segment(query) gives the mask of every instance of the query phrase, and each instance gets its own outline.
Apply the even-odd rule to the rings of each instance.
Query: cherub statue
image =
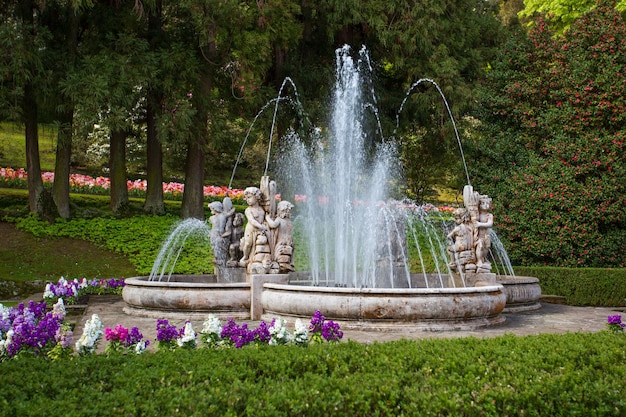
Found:
[[[232,229],[230,237],[229,253],[230,257],[229,261],[227,262],[227,266],[233,267],[238,266],[239,260],[242,256],[242,252],[240,248],[240,241],[244,234],[244,215],[241,213],[235,213],[232,222]]]
[[[279,267],[279,273],[285,273],[296,270],[292,264],[293,248],[293,225],[291,221],[291,212],[294,206],[293,204],[287,201],[280,201],[277,206],[277,215],[276,219],[272,219],[269,215],[266,215],[266,221],[269,227],[274,230],[274,261],[278,263]]]
[[[256,187],[249,187],[244,190],[244,197],[249,207],[246,208],[245,215],[247,222],[244,232],[244,236],[241,240],[241,249],[243,253],[243,257],[239,260],[239,265],[243,267],[247,266],[251,256],[255,254],[255,247],[258,236],[263,235],[268,231],[268,227],[263,223],[265,219],[265,210],[260,206],[259,202],[262,196],[260,189]]]
[[[475,249],[477,261],[477,272],[491,272],[491,264],[487,259],[491,246],[491,229],[493,225],[493,215],[491,212],[491,207],[492,199],[485,195],[481,195],[479,200],[478,211],[478,218],[474,225],[475,241]]]
[[[472,238],[473,234],[471,226],[468,224],[469,220],[469,213],[467,209],[463,208],[459,208],[455,210],[454,214],[456,226],[454,228],[446,237],[452,242],[447,248],[451,261],[449,265],[451,269],[457,269],[462,270],[464,265],[471,260],[460,256],[463,252],[471,251],[473,248]]]
[[[209,221],[212,225],[210,235],[210,241],[213,252],[215,265],[223,266],[228,258],[228,251],[229,239],[227,239],[226,234],[227,217],[223,210],[223,206],[221,202],[217,201],[213,201],[207,205],[212,214],[209,219]]]

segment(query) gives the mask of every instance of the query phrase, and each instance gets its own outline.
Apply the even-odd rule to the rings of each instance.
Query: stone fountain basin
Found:
[[[262,319],[267,320],[277,317],[287,319],[310,317],[319,309],[326,318],[341,323],[342,328],[366,330],[395,330],[402,327],[415,329],[436,331],[449,330],[469,330],[499,324],[505,322],[505,317],[499,314],[504,310],[507,298],[502,285],[495,285],[465,288],[439,288],[385,289],[324,287],[265,283],[261,295]]]
[[[169,281],[149,281],[147,277],[128,278],[122,295],[126,305],[124,311],[128,314],[154,318],[189,319],[204,319],[211,313],[223,319],[270,321],[274,318],[283,318],[292,323],[296,317],[307,321],[318,309],[328,319],[338,322],[343,328],[363,330],[387,330],[408,329],[437,331],[450,330],[471,330],[503,323],[506,317],[500,313],[527,311],[541,307],[538,301],[541,293],[537,278],[527,277],[504,277],[495,284],[475,287],[453,288],[358,288],[328,287],[289,283],[293,276],[285,275],[251,275],[246,277],[246,282],[219,282],[215,275],[173,275]]]
[[[536,310],[542,308],[539,301],[541,294],[541,288],[539,284],[539,279],[534,277],[510,276],[505,275],[497,279],[497,283],[502,285],[507,296],[506,306],[503,313],[516,313]]]
[[[147,277],[137,277],[126,279],[122,296],[127,305],[124,309],[125,314],[156,318],[185,319],[205,319],[210,312],[221,318],[250,319],[251,291],[249,282],[219,283],[215,275],[173,275],[169,281],[149,281]]]

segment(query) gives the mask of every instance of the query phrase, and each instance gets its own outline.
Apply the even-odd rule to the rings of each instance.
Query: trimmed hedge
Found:
[[[488,339],[469,338],[390,342],[367,345],[350,342],[333,345],[313,345],[307,348],[266,346],[220,350],[181,350],[133,355],[97,355],[51,362],[40,357],[23,357],[0,364],[4,383],[0,392],[0,416],[54,416],[139,415],[148,416],[195,415],[258,416],[303,415],[309,416],[350,415],[366,416],[407,415],[503,416],[508,415],[562,416],[581,415],[622,416],[626,414],[626,397],[623,392],[626,378],[626,337],[605,332],[520,337],[511,335]]]
[[[607,307],[626,306],[626,269],[584,268],[529,267],[514,267],[515,274],[519,276],[529,276],[539,278],[542,294],[565,296],[567,305],[586,306],[603,306]]]

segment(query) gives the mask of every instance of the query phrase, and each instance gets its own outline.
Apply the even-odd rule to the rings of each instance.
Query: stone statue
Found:
[[[264,176],[261,181],[261,187],[247,187],[244,192],[244,197],[248,205],[245,211],[245,217],[247,221],[240,243],[240,247],[242,255],[238,263],[240,267],[245,267],[248,274],[271,274],[286,273],[294,270],[293,263],[293,226],[291,222],[291,212],[294,207],[292,203],[285,201],[276,204],[276,185],[274,181],[270,181],[268,176]],[[236,231],[236,225],[240,224],[240,220],[236,214],[233,223],[233,235]],[[231,243],[230,249],[236,250],[236,243]]]
[[[273,249],[274,260],[278,263],[279,269],[279,273],[285,273],[296,270],[292,264],[293,248],[293,226],[291,220],[291,212],[294,206],[293,204],[287,201],[280,201],[277,206],[277,218],[273,220],[269,214],[266,215],[266,221],[268,225],[274,231],[274,251]]]
[[[491,272],[491,264],[487,259],[491,246],[491,229],[493,225],[493,215],[491,212],[492,199],[485,195],[481,195],[479,199],[478,212],[478,218],[474,225],[475,230],[474,230],[476,242],[475,245],[477,273],[486,273]]]
[[[213,261],[217,268],[225,266],[228,256],[229,238],[230,232],[226,230],[228,220],[228,216],[224,212],[222,202],[215,201],[208,204],[208,208],[210,209],[212,215],[210,216],[209,221],[211,224],[210,241],[214,257]]]
[[[235,267],[239,266],[239,261],[243,254],[241,250],[240,244],[241,240],[244,235],[244,215],[241,213],[237,213],[233,215],[232,226],[232,230],[230,236],[229,255],[231,256],[227,262],[227,267]]]
[[[475,262],[475,258],[473,248],[473,229],[469,219],[469,214],[466,208],[457,208],[454,213],[456,226],[446,237],[452,242],[447,248],[450,258],[450,268],[454,270],[465,270],[467,265]]]
[[[260,202],[262,197],[261,190],[256,187],[249,187],[244,190],[244,197],[248,205],[245,211],[245,215],[247,222],[244,231],[244,236],[241,240],[241,248],[243,255],[239,262],[239,266],[247,267],[250,272],[249,262],[251,257],[256,256],[257,246],[264,246],[268,243],[266,232],[270,229],[264,224],[266,211],[261,207]],[[266,256],[261,259],[253,259],[254,263],[267,261]],[[269,249],[267,252],[262,253],[269,253]]]
[[[494,223],[491,211],[492,200],[486,195],[482,195],[474,190],[470,185],[466,185],[463,191],[463,196],[465,208],[455,210],[455,218],[456,226],[447,238],[452,241],[448,248],[450,256],[450,268],[461,273],[470,273],[475,274],[473,280],[485,282],[496,279],[491,275],[491,263],[487,260],[491,246],[491,229]]]

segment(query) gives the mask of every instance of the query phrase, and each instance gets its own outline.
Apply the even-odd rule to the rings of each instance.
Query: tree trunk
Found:
[[[201,77],[199,85],[193,95],[192,102],[196,109],[196,113],[194,119],[194,130],[195,134],[188,145],[187,152],[184,195],[181,210],[181,216],[184,218],[193,218],[204,219],[204,209],[203,205],[204,201],[203,189],[204,185],[204,170],[206,147],[208,140],[208,130],[207,126],[208,118],[208,106],[207,102],[210,95],[210,86],[209,75],[205,72]]]
[[[147,136],[147,184],[146,197],[144,207],[145,212],[153,214],[163,214],[165,210],[163,195],[163,179],[162,162],[163,158],[162,151],[162,145],[159,140],[155,117],[155,109],[156,101],[149,92],[146,112]]]
[[[57,209],[59,216],[66,219],[70,217],[71,212],[70,207],[70,167],[71,161],[74,107],[72,100],[68,97],[62,94],[61,99],[62,110],[59,117],[60,121],[60,126],[58,130],[55,165],[55,173],[54,182],[52,188],[52,197]],[[72,7],[67,7],[66,11],[68,19],[68,23],[67,32],[68,64],[70,68],[74,67],[77,54],[78,40],[78,15]]]
[[[163,171],[162,167],[163,159],[162,148],[156,124],[156,117],[162,94],[154,89],[149,89],[147,96],[146,121],[147,129],[147,183],[146,198],[144,206],[144,211],[148,213],[157,214],[161,214],[165,212],[163,193]],[[156,50],[161,42],[162,32],[162,0],[156,0],[154,6],[150,11],[148,17],[148,33],[151,49]]]
[[[70,190],[70,184],[69,180],[70,174],[70,167],[72,147],[72,136],[73,110],[69,110],[62,114],[57,139],[54,182],[52,188],[52,197],[56,206],[59,216],[66,219],[70,218],[70,200],[69,196]]]
[[[185,184],[181,212],[181,218],[191,218],[204,219],[204,209],[203,205],[204,201],[203,191],[204,183],[205,143],[206,143],[206,127],[205,134],[188,144],[185,175]]]
[[[110,144],[110,157],[109,161],[110,175],[110,206],[114,214],[116,214],[123,210],[128,204],[128,194],[126,168],[126,131],[121,129],[116,129],[111,131]]]
[[[25,127],[26,163],[28,176],[27,178],[30,212],[43,215],[43,208],[41,202],[42,195],[44,191],[43,182],[41,176],[41,170],[39,154],[37,114],[37,106],[32,85],[29,83],[24,86],[23,110]]]

